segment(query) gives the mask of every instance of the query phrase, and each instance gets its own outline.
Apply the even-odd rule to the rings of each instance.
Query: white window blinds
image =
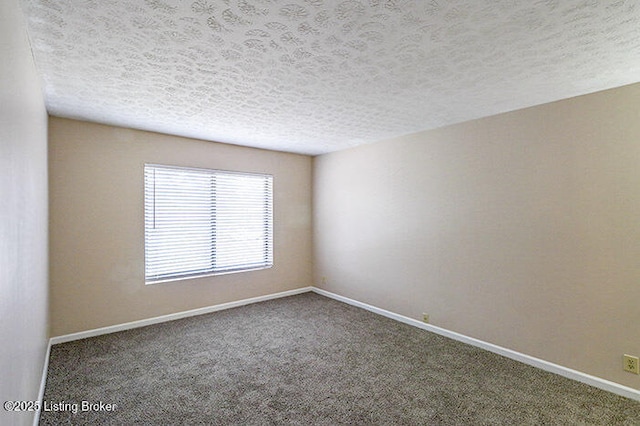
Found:
[[[145,280],[150,283],[200,276],[267,268],[273,266],[273,252],[272,175],[240,173],[214,170],[183,168],[148,164],[144,166],[145,182]]]

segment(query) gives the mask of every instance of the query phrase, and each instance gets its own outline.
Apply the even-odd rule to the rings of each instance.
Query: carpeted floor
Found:
[[[266,424],[325,425],[349,424],[492,425],[557,424],[640,425],[640,402],[633,401],[392,320],[312,293],[299,295],[171,322],[53,346],[51,353],[45,395],[46,404],[41,414],[40,424],[128,424],[161,425],[194,424],[239,425]]]

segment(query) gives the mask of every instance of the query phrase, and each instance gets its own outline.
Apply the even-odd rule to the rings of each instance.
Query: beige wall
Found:
[[[0,384],[0,401],[13,400],[37,400],[47,343],[48,299],[47,227],[47,117],[39,80],[33,62],[22,13],[17,0],[0,1]],[[0,424],[32,424],[34,413],[9,413],[0,408]]]
[[[143,319],[307,286],[311,284],[311,157],[221,144],[52,117],[50,121],[50,171],[51,333],[55,336]],[[269,173],[274,175],[274,268],[264,270],[149,285],[144,284],[143,167],[144,162],[219,169]]]
[[[622,353],[640,354],[640,84],[629,86],[316,157],[314,161],[314,234],[315,284],[321,288],[420,320],[422,312],[429,313],[433,324],[637,389],[640,377],[622,371]]]

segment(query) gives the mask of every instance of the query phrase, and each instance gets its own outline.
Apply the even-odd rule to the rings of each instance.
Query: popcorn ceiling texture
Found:
[[[193,0],[23,0],[36,63],[43,77],[48,111],[53,115],[229,143],[315,155],[406,134],[640,81],[640,5],[637,1],[557,0],[346,0]]]

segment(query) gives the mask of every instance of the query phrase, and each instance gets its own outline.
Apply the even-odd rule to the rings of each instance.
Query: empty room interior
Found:
[[[640,5],[637,1],[281,0],[5,0],[0,3],[0,190],[1,424],[640,424]]]

